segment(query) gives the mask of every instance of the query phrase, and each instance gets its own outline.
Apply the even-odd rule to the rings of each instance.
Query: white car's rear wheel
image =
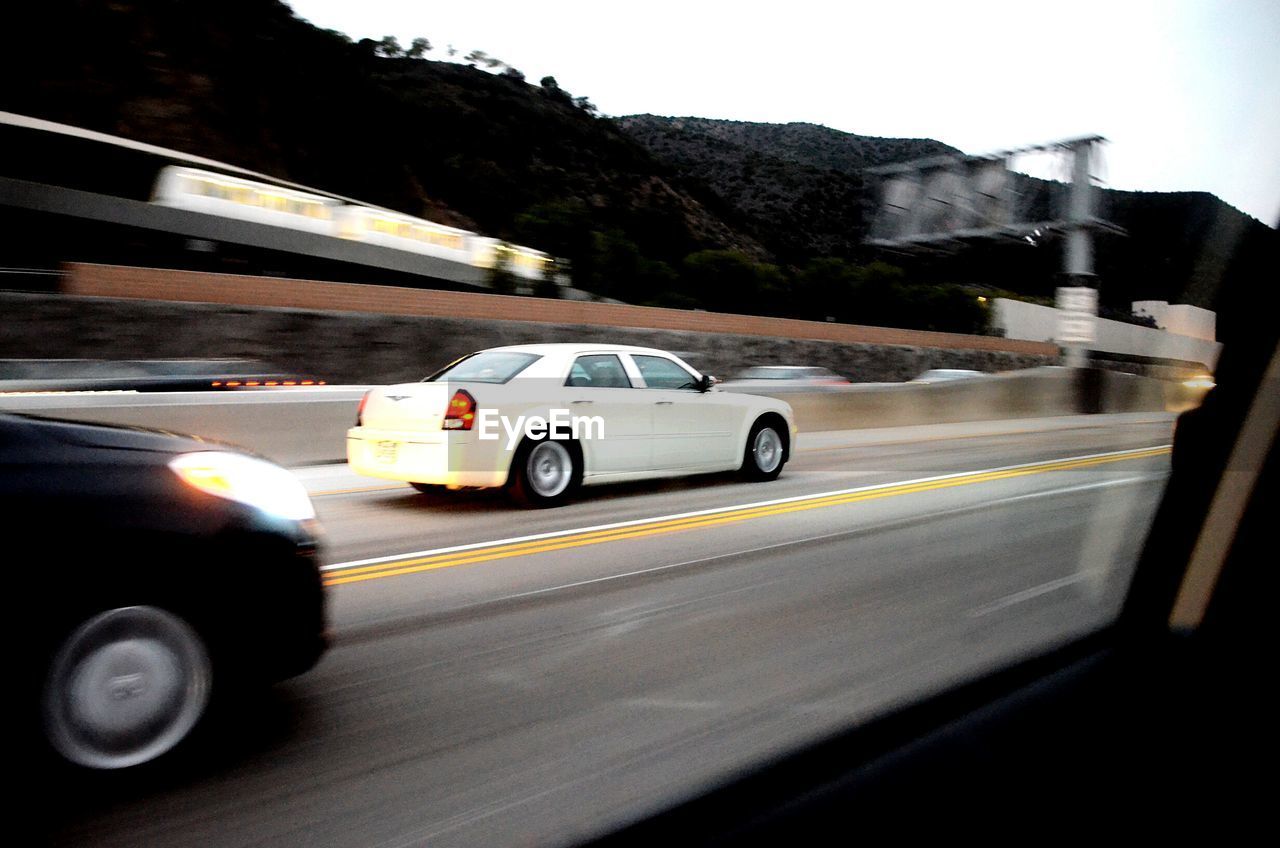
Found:
[[[575,453],[565,441],[544,439],[525,442],[517,453],[513,469],[513,493],[517,499],[528,505],[542,507],[556,506],[565,502],[572,494],[581,478],[581,470]]]
[[[43,705],[45,732],[52,747],[74,764],[99,769],[118,769],[145,763],[171,750],[189,734],[207,709],[213,675],[208,652],[199,634],[184,620],[158,607],[134,606],[108,610],[85,621],[66,638],[53,658],[45,683]]]

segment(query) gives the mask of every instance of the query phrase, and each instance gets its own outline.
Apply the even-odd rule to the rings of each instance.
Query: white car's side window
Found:
[[[574,362],[565,383],[567,387],[584,388],[631,388],[632,384],[618,356],[613,354],[580,355]]]
[[[698,385],[697,377],[672,360],[657,356],[633,354],[632,358],[644,379],[646,388],[670,390],[696,390]]]

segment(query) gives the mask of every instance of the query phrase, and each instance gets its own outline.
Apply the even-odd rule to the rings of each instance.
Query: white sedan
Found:
[[[507,487],[520,501],[540,507],[563,503],[579,485],[738,470],[750,480],[775,480],[794,447],[797,430],[790,405],[780,400],[717,390],[714,379],[700,374],[676,356],[657,349],[617,345],[541,344],[490,348],[462,358],[420,382],[373,389],[361,400],[356,425],[346,433],[349,467],[364,475],[405,481],[424,491],[437,487]]]

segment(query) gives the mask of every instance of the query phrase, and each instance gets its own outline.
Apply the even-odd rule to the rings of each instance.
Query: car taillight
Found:
[[[476,410],[476,403],[473,397],[465,390],[457,390],[450,400],[442,422],[442,429],[471,431],[475,418]]]
[[[372,389],[371,391],[366,391],[358,405],[356,420],[356,426],[362,426],[362,420],[363,412],[372,393]]]

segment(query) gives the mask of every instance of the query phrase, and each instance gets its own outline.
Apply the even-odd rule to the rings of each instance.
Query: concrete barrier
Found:
[[[1113,372],[1074,372],[1061,368],[1041,368],[1001,375],[937,384],[900,383],[851,386],[838,391],[787,391],[767,392],[792,404],[801,432],[908,426],[973,421],[1052,417],[1086,412],[1178,412],[1198,404],[1205,391],[1173,383]],[[345,457],[345,430],[353,424],[357,405],[365,386],[214,393],[0,395],[0,412],[24,412],[61,418],[164,429],[242,445],[287,466],[342,461]],[[1092,389],[1081,391],[1085,375],[1092,375]]]
[[[365,387],[327,387],[323,389],[291,389],[234,392],[122,393],[0,395],[0,412],[20,412],[65,419],[161,429],[239,445],[285,465],[302,465],[345,460],[345,430],[354,424],[357,406]]]
[[[802,431],[810,431],[905,426],[924,424],[1069,415],[1080,411],[1073,382],[1065,370],[1050,369],[930,384],[914,383],[856,385],[834,392],[772,392],[766,393],[791,403]]]

